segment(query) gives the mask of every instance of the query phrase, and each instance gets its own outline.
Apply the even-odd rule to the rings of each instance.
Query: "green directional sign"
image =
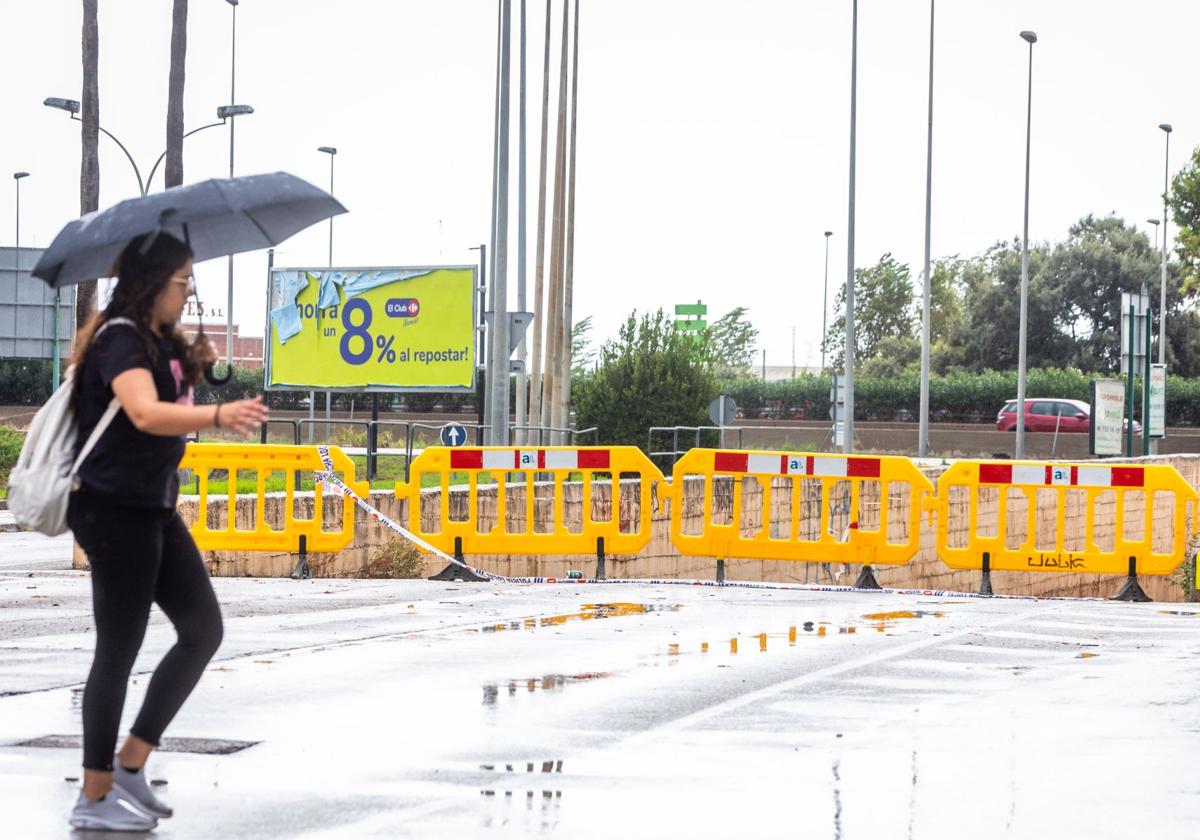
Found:
[[[698,300],[695,304],[676,304],[675,309],[676,320],[674,325],[677,331],[689,333],[697,340],[701,339],[701,335],[707,327],[707,322],[705,318],[707,314],[707,306]]]

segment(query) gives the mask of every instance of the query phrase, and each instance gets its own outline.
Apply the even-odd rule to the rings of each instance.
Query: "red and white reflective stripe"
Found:
[[[495,449],[453,449],[450,453],[450,466],[451,470],[494,469],[542,469],[546,470],[567,469],[587,469],[606,470],[610,468],[610,449],[530,450],[499,448]]]
[[[807,455],[772,455],[716,451],[714,455],[714,472],[727,473],[743,473],[781,475],[802,475],[820,477],[846,477],[879,478],[881,463],[879,458],[831,457]]]
[[[1143,487],[1145,478],[1143,467],[1100,467],[1067,465],[1001,464],[979,464],[979,483],[986,484],[1052,485],[1087,487]]]

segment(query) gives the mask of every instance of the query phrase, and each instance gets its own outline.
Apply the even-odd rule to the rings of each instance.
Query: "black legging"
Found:
[[[67,522],[91,564],[93,604],[97,635],[95,654],[83,698],[84,768],[105,771],[111,770],[128,680],[147,628],[151,604],[156,602],[176,628],[177,640],[153,673],[141,710],[130,731],[140,739],[157,746],[163,733],[195,686],[221,642],[223,631],[220,609],[203,561],[187,528],[175,511],[123,507],[86,490],[71,494]]]

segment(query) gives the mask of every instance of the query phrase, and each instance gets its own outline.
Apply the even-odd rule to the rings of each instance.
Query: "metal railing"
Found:
[[[547,436],[558,435],[565,435],[568,442],[562,445],[574,446],[580,444],[580,439],[585,435],[592,435],[592,445],[598,445],[598,427],[591,427],[580,430],[567,428],[521,425],[512,425],[509,429],[513,432],[526,432],[525,439],[520,445],[542,446],[547,445],[557,445],[546,439]],[[515,439],[515,434],[509,437]],[[536,433],[536,440],[534,435],[529,433]]]
[[[375,420],[307,418],[297,419],[269,419],[260,429],[259,442],[266,445],[269,441],[269,426],[274,425],[286,425],[291,427],[291,445],[301,445],[307,427],[309,444],[320,437],[315,428],[324,424],[323,443],[332,443],[332,426],[349,426],[362,427],[365,431],[365,447],[340,446],[348,454],[366,456],[365,477],[368,482],[378,477],[378,459],[381,454],[405,458],[404,481],[409,480],[409,467],[416,453],[420,455],[417,438],[419,430],[431,433],[427,436],[438,442],[442,428],[448,425],[459,425],[467,431],[474,445],[488,445],[485,439],[486,425],[475,423],[442,423],[438,424],[396,420]],[[527,432],[525,445],[540,446],[552,434],[567,435],[570,446],[579,445],[585,436],[590,436],[592,445],[599,444],[598,428],[577,429],[510,425],[510,438],[515,431]],[[378,446],[380,428],[402,428],[403,451]],[[195,433],[186,437],[189,442],[201,443],[201,434]]]
[[[691,448],[746,449],[747,445],[744,439],[744,432],[762,432],[776,434],[788,431],[789,427],[754,425],[741,425],[737,426],[673,426],[649,427],[646,450],[649,458],[660,466],[666,461],[665,469],[670,469],[679,458]],[[671,449],[655,451],[654,447],[656,434],[660,436],[671,433]],[[826,432],[825,444],[829,443],[831,432]],[[708,440],[701,439],[708,432]],[[750,446],[756,445],[751,441]]]

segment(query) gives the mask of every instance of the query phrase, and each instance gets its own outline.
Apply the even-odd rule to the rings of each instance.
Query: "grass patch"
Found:
[[[8,426],[0,425],[0,498],[6,498],[8,477],[18,458],[25,438],[25,433]]]
[[[383,456],[378,459],[376,478],[369,483],[372,490],[393,490],[396,484],[405,482],[403,457],[394,457]],[[268,476],[265,486],[265,493],[285,492],[289,481],[294,482],[294,477],[289,478],[277,473]],[[193,471],[185,469],[180,471],[181,479],[181,494],[196,494],[198,490],[197,476]],[[254,496],[257,491],[257,477],[243,477],[236,480],[235,494]],[[229,491],[229,482],[225,476],[207,482],[209,496],[226,496]],[[313,491],[316,484],[312,472],[303,472],[299,491]],[[348,456],[355,464],[355,475],[360,477],[366,474],[366,456]],[[421,488],[438,487],[439,483],[437,474],[423,474]],[[468,480],[468,473],[455,472],[450,475],[450,484],[465,484]],[[213,475],[224,476],[225,470],[214,470]]]

